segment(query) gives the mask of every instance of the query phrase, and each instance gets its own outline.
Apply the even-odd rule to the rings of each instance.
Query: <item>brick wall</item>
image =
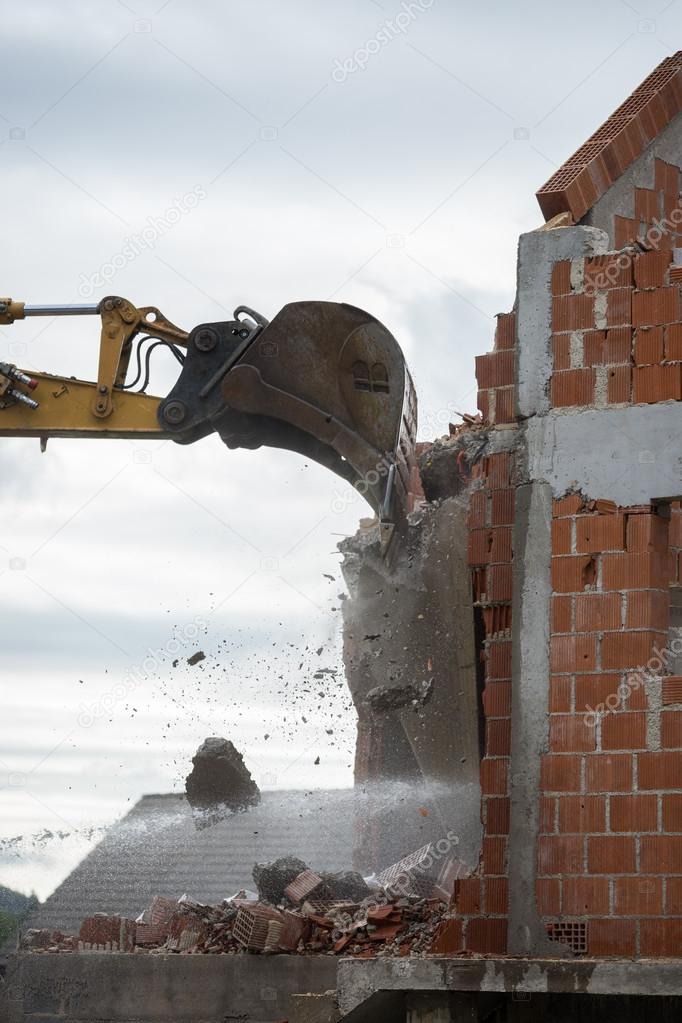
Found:
[[[640,404],[682,399],[682,265],[675,265],[675,248],[682,247],[682,205],[680,201],[680,168],[655,160],[655,189],[635,189],[635,208],[640,213],[623,234],[620,216],[614,217],[616,236],[625,245],[637,239],[652,251],[642,252],[638,245],[594,259],[556,262],[552,275],[552,325],[553,369],[550,396],[554,408],[585,407],[605,407],[618,404]],[[654,227],[661,217],[666,218],[667,230]]]
[[[670,657],[671,587],[682,587],[682,507],[672,479],[668,503],[622,508],[607,500],[587,500],[577,493],[553,501],[551,579],[549,708],[546,753],[541,763],[540,826],[537,848],[537,906],[549,938],[569,945],[575,953],[599,956],[682,956],[682,661]],[[566,411],[682,400],[682,266],[676,266],[674,249],[682,247],[681,171],[678,167],[656,159],[652,187],[635,189],[633,221],[615,216],[615,237],[621,250],[596,259],[561,260],[552,266],[552,373],[549,388],[552,409]],[[477,874],[458,883],[455,904],[462,923],[462,948],[493,954],[506,951],[510,795],[512,551],[514,508],[514,454],[496,453],[474,465],[469,510],[469,554],[474,602],[483,627],[479,653],[484,667],[484,750],[481,766],[483,850]],[[516,317],[515,312],[499,315],[493,351],[477,358],[478,406],[486,427],[514,425]]]
[[[618,508],[606,501],[585,503],[578,494],[554,502],[552,529],[552,581],[549,746],[542,765],[541,832],[538,847],[538,907],[549,925],[559,915],[563,921],[587,922],[587,951],[593,955],[682,955],[682,857],[682,717],[661,703],[667,665],[670,583],[676,580],[678,551],[668,546],[673,514],[678,532],[678,506],[669,519],[652,507]]]
[[[514,511],[513,456],[501,451],[484,458],[474,466],[469,512],[469,540],[468,559],[471,567],[474,604],[481,619],[484,637],[479,653],[483,667],[484,756],[481,763],[482,815],[484,834],[481,862],[477,875],[458,882],[455,901],[456,909],[464,921],[464,947],[475,952],[506,952],[508,895],[507,856],[510,805],[509,794],[509,765],[511,734],[511,673],[512,527]],[[507,330],[510,319],[501,317]]]

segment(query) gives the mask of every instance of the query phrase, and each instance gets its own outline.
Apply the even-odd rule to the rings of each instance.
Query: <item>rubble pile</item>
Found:
[[[136,921],[108,914],[96,914],[83,920],[78,936],[33,929],[21,936],[20,949],[38,953],[73,952],[110,952],[208,954],[281,953],[347,955],[361,958],[427,954],[443,930],[459,862],[450,858],[442,863],[432,855],[433,846],[425,846],[368,882],[355,872],[318,873],[296,858],[286,857],[269,864],[256,864],[253,873],[258,892],[243,891],[215,906],[204,905],[184,896],[176,902],[158,895]]]

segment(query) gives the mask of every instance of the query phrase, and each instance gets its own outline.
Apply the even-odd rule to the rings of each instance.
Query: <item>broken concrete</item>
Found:
[[[246,809],[260,802],[260,792],[243,761],[243,757],[231,742],[222,738],[212,737],[206,739],[193,758],[193,768],[186,780],[186,795],[194,813],[195,824],[198,828],[210,826],[231,813]]]
[[[355,865],[364,872],[393,863],[418,846],[455,836],[459,857],[474,868],[480,855],[480,827],[479,738],[481,717],[475,656],[471,587],[466,555],[465,502],[451,497],[436,505],[425,506],[411,516],[405,540],[388,566],[381,556],[377,532],[365,531],[339,545],[344,555],[343,570],[351,596],[344,604],[345,658],[347,677],[359,718],[355,776],[358,784],[358,842]]]
[[[269,864],[255,864],[252,873],[253,878],[260,898],[275,905],[279,904],[284,897],[285,889],[303,872],[307,869],[307,865],[300,859],[296,857],[283,857]]]

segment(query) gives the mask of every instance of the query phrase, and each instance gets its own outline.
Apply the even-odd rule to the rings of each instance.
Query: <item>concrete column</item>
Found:
[[[537,450],[529,457],[528,436],[529,424],[522,428],[516,469],[521,483],[516,490],[513,541],[513,604],[512,621],[513,659],[512,663],[511,824],[509,847],[510,899],[508,949],[511,954],[529,955],[551,950],[552,955],[561,955],[561,947],[547,941],[537,910],[535,892],[541,757],[546,752],[548,731],[549,656],[551,584],[550,577],[552,497],[551,486],[538,475],[538,466],[544,461]],[[517,298],[516,407],[518,415],[535,426],[550,410],[549,386],[553,365],[552,340],[552,267],[558,260],[578,260],[607,252],[609,243],[605,232],[592,228],[578,227],[536,231],[520,236],[517,273]],[[544,445],[552,448],[554,434],[550,429],[545,435]],[[582,268],[578,261],[574,272],[579,276]]]

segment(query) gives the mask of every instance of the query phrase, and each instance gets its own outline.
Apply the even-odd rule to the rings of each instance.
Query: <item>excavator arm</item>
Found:
[[[388,545],[396,525],[404,520],[414,458],[417,410],[414,389],[399,346],[387,329],[367,312],[345,304],[312,301],[287,304],[270,322],[245,305],[235,309],[234,320],[201,324],[188,333],[169,322],[155,306],[138,308],[125,299],[113,296],[91,305],[38,306],[0,298],[0,325],[33,316],[100,316],[101,328],[97,380],[93,382],[24,370],[0,361],[0,436],[39,437],[43,448],[50,437],[170,438],[183,445],[216,431],[229,448],[256,448],[263,445],[296,451],[332,469],[365,497],[380,519],[383,548]],[[165,399],[149,395],[150,355],[159,344],[168,347],[180,365],[179,378]],[[129,377],[134,354],[135,373]]]

